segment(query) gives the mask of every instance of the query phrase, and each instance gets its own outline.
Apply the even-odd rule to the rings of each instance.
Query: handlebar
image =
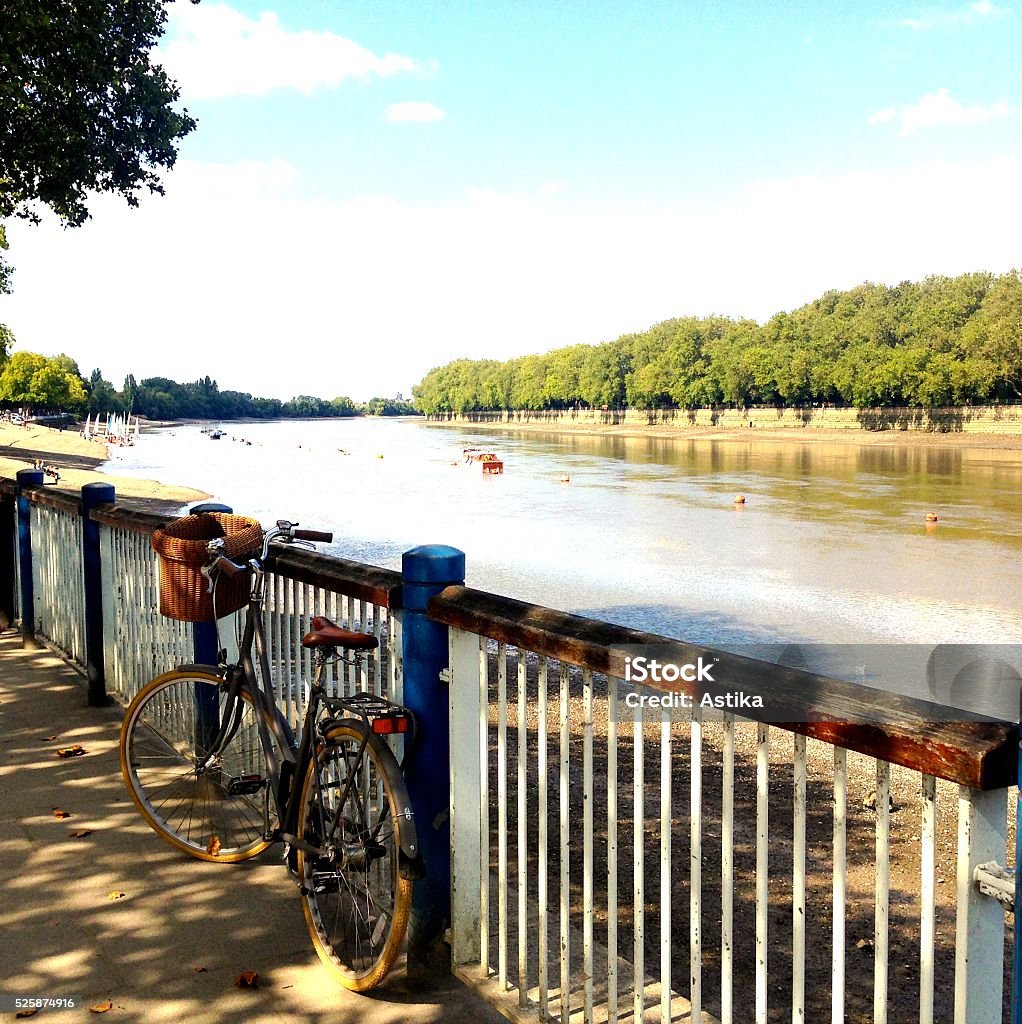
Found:
[[[296,529],[291,533],[294,539],[311,541],[330,542],[333,540],[333,533],[313,530]]]
[[[212,590],[213,580],[212,574],[217,568],[230,577],[259,568],[267,556],[270,543],[276,540],[286,544],[297,543],[302,546],[313,546],[307,542],[330,542],[334,539],[332,532],[303,529],[298,529],[298,524],[283,520],[278,520],[275,526],[264,532],[262,550],[257,561],[254,557],[245,563],[236,563],[223,553],[224,538],[217,538],[209,541],[206,547],[212,562],[201,570],[202,574],[208,578]]]

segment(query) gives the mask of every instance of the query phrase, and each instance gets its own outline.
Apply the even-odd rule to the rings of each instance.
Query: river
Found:
[[[227,424],[225,438],[213,442],[194,425],[146,434],[135,448],[114,451],[110,471],[202,488],[236,509],[268,523],[281,516],[336,533],[332,550],[349,558],[398,569],[402,551],[422,543],[448,543],[466,551],[468,584],[506,595],[708,645],[763,650],[799,645],[1022,645],[1022,519],[1017,515],[1022,484],[1022,452],[904,445],[864,446],[848,443],[670,441],[662,438],[608,438],[584,435],[499,433],[430,426],[415,420],[353,419]],[[504,474],[488,476],[462,458],[463,447],[474,443],[496,451],[506,464]]]

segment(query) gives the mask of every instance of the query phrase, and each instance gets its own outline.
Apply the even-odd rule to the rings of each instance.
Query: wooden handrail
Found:
[[[267,569],[298,581],[338,592],[390,608],[400,608],[401,575],[397,572],[305,549],[273,544],[265,564]],[[172,521],[174,517],[163,516],[111,505],[98,507],[91,515],[95,521],[117,528],[143,534],[148,534]]]
[[[1018,725],[972,715],[929,702],[876,690],[856,683],[827,677],[555,610],[464,587],[451,586],[429,602],[429,616],[436,621],[620,679],[625,677],[625,658],[636,655],[636,648],[656,648],[658,658],[680,664],[713,663],[715,683],[643,683],[644,688],[684,693],[698,700],[705,693],[721,695],[742,693],[761,698],[764,706],[735,709],[741,717],[760,721],[979,790],[1003,788],[1017,782]]]
[[[82,500],[80,494],[71,492],[49,489],[42,487],[29,487],[23,492],[30,503],[49,507],[68,512],[80,516],[82,508]]]
[[[97,507],[91,512],[90,517],[93,521],[131,532],[142,534],[151,534],[154,530],[163,527],[176,517],[145,512],[113,504]]]
[[[392,609],[401,607],[401,573],[334,556],[281,544],[272,544],[266,563],[267,569],[304,583],[336,591]]]

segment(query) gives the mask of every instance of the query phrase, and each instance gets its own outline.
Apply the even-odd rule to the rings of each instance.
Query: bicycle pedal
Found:
[[[228,788],[229,795],[250,795],[259,792],[263,787],[267,780],[261,776],[257,775],[245,775],[231,779]]]

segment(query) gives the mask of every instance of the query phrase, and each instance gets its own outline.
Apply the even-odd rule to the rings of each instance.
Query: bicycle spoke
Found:
[[[383,755],[375,743],[366,741],[361,726],[341,727],[332,732],[329,743],[318,753],[316,766],[310,769],[304,789],[302,819],[306,824],[305,841],[317,842],[319,831],[323,834],[321,858],[302,858],[307,919],[321,957],[339,974],[341,983],[359,990],[377,985],[394,961],[403,938],[410,902],[411,886],[397,874],[398,838],[392,791],[399,771],[388,748]],[[314,835],[307,831],[315,822]]]
[[[242,694],[233,704],[217,677],[169,672],[142,691],[130,707],[122,742],[122,768],[137,806],[155,830],[181,849],[204,859],[238,860],[253,855],[265,847],[265,816],[249,791],[231,792],[232,780],[253,773],[262,774],[261,748],[256,744],[255,708]],[[212,754],[197,756],[196,737],[205,730],[200,726],[197,707],[215,707],[216,721],[231,723]]]

